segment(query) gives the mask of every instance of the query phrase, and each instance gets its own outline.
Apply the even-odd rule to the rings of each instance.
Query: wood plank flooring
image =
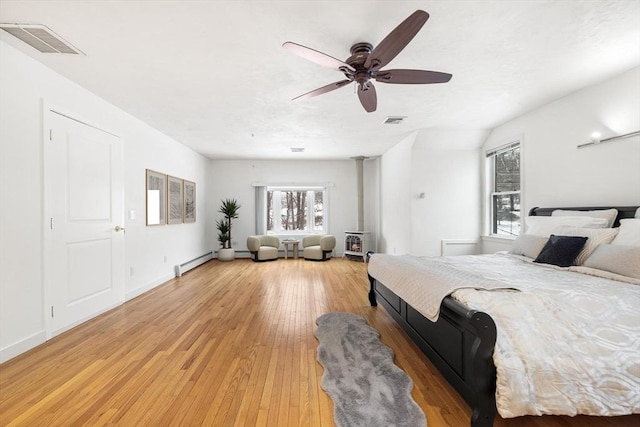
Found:
[[[382,341],[394,350],[396,363],[411,377],[415,385],[412,396],[426,413],[429,427],[468,426],[470,410],[382,308],[370,308],[367,298],[368,284],[365,264],[336,258],[324,263],[292,259],[260,264],[240,258],[230,263],[210,262],[88,322],[83,324],[0,366],[0,426],[86,426],[109,425],[134,426],[333,426],[332,403],[320,386],[322,368],[316,361],[315,319],[328,311],[346,311],[361,315],[380,332]],[[588,426],[620,427],[640,424],[640,417],[546,417],[497,418],[496,427],[548,426],[553,427]]]

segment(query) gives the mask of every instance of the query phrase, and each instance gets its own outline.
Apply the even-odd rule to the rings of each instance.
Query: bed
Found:
[[[402,273],[397,281],[402,285],[402,275],[415,268],[409,264],[418,262],[414,259],[402,259],[394,256],[373,254],[370,259],[369,270],[370,289],[369,298],[372,307],[380,303],[431,361],[447,380],[458,392],[472,409],[471,426],[476,427],[491,426],[497,413],[496,392],[496,365],[494,361],[494,350],[498,333],[494,319],[482,309],[471,309],[474,304],[464,303],[455,298],[464,299],[465,291],[441,289],[443,296],[430,297],[439,300],[434,314],[432,309],[416,302],[415,296],[405,295],[406,290],[396,284],[391,289],[385,281],[390,281],[386,272],[395,269]],[[569,276],[584,278],[584,282],[608,282],[620,288],[632,286],[634,302],[638,284],[620,285],[626,281],[618,282],[616,275],[605,272],[606,279],[592,277],[590,268],[578,267],[561,268],[553,266],[548,274],[557,274],[550,271],[556,268],[563,275],[565,270],[570,270]],[[553,211],[589,211],[609,209],[602,207],[532,208],[529,213],[530,217],[551,216]],[[498,290],[502,295],[506,292],[519,292],[518,287],[526,287],[526,283],[520,283],[513,290],[509,284],[494,284],[498,273],[496,277],[480,278],[480,288]],[[611,226],[620,227],[620,221],[634,218],[638,206],[616,207],[617,215]],[[491,270],[491,266],[484,265],[480,255],[468,259],[478,263],[478,269]],[[384,256],[394,263],[396,258],[404,263],[397,267],[387,267],[382,262]],[[519,256],[514,254],[511,258],[494,256],[506,265],[519,262],[511,260]],[[536,268],[528,256],[520,256],[529,269]],[[438,268],[428,267],[433,270],[430,277],[434,283],[439,276]],[[472,271],[466,280],[473,280]],[[446,256],[439,263],[447,263]],[[488,295],[494,293],[490,291],[482,295]],[[461,284],[461,288],[470,287]],[[433,307],[433,301],[427,301]],[[593,243],[598,243],[594,237]]]

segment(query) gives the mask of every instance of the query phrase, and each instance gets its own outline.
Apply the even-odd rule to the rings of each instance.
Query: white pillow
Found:
[[[579,236],[588,238],[583,248],[574,261],[574,265],[582,265],[585,261],[600,244],[608,244],[615,238],[618,233],[618,228],[612,228],[597,229],[589,228],[562,227],[558,234],[565,236]]]
[[[615,239],[611,243],[615,245],[640,246],[640,218],[628,218],[620,220],[619,232]]]
[[[528,234],[520,234],[514,241],[511,249],[509,253],[518,255],[522,255],[536,259],[542,249],[548,241],[548,237],[539,236]]]
[[[527,234],[530,234],[547,237],[552,234],[558,234],[559,229],[565,226],[587,228],[607,228],[608,219],[604,218],[597,218],[585,216],[529,216],[525,219],[527,226]]]
[[[608,228],[612,227],[617,217],[618,213],[617,209],[613,208],[612,209],[600,210],[581,211],[573,210],[560,210],[560,209],[552,211],[551,216],[586,216],[594,218],[606,218],[608,221],[607,229]]]
[[[631,246],[619,245],[601,244],[595,250],[587,259],[583,265],[586,267],[594,268],[607,271],[629,277],[640,279],[640,246]]]

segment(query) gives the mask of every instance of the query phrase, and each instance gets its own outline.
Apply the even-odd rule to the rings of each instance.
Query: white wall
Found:
[[[380,252],[391,254],[406,254],[411,252],[412,237],[411,194],[412,189],[411,178],[411,153],[416,134],[413,133],[383,154],[380,160],[380,236],[378,236],[378,248]]]
[[[412,200],[411,204],[412,222],[412,255],[433,256],[441,255],[441,240],[470,241],[479,240],[480,230],[481,186],[478,178],[480,174],[480,149],[453,149],[431,148],[429,141],[416,142],[413,147],[411,168],[412,172]],[[471,244],[468,249],[475,253],[475,245]],[[424,198],[420,198],[420,193],[424,193]]]
[[[414,133],[382,155],[380,162],[380,223],[379,252],[394,254],[408,253],[420,256],[440,256],[442,240],[473,241],[479,239],[481,196],[479,150],[467,147],[479,145],[478,138],[483,138],[487,133],[475,131],[463,132],[430,131]],[[467,250],[473,253],[477,250],[473,243]],[[419,197],[424,192],[424,198]]]
[[[336,236],[336,254],[341,255],[344,250],[344,231],[356,229],[357,223],[357,193],[356,164],[354,160],[334,161],[236,160],[212,160],[208,176],[208,190],[207,195],[208,211],[212,213],[212,225],[208,233],[216,237],[214,221],[223,217],[217,212],[222,199],[235,198],[241,205],[238,218],[232,223],[232,247],[239,252],[239,256],[248,256],[240,251],[246,251],[246,237],[255,234],[255,189],[253,185],[257,183],[268,185],[285,185],[289,184],[304,185],[328,185],[329,205],[328,233]],[[216,240],[215,249],[219,246]]]
[[[42,102],[60,107],[85,121],[116,133],[123,141],[125,164],[125,219],[133,209],[137,219],[125,221],[125,292],[128,299],[172,277],[174,265],[200,255],[213,246],[211,236],[206,233],[207,214],[204,203],[197,203],[197,223],[156,227],[145,227],[145,167],[197,182],[197,198],[202,202],[207,191],[206,172],[209,164],[208,160],[45,67],[38,62],[0,41],[0,173],[0,363],[44,341],[43,236],[43,177]],[[134,275],[130,276],[130,268],[134,268]]]
[[[583,89],[526,114],[495,128],[485,143],[484,150],[496,147],[518,138],[522,138],[522,211],[524,215],[534,206],[550,207],[575,206],[640,205],[640,136],[578,149],[577,145],[589,142],[590,134],[595,131],[602,132],[602,138],[640,130],[640,67],[629,71],[600,83]],[[483,252],[491,252],[506,248],[494,242],[486,242]]]
[[[125,290],[127,299],[134,297],[173,277],[175,265],[183,263],[212,250],[213,236],[207,233],[209,217],[205,202],[208,184],[206,176],[210,161],[190,149],[142,123],[136,120],[122,122],[122,128],[125,135],[124,151],[125,163],[125,207],[126,229],[125,252]],[[196,183],[196,222],[192,223],[152,226],[145,226],[145,172],[147,168],[191,181]],[[131,209],[136,211],[136,220],[128,220]]]

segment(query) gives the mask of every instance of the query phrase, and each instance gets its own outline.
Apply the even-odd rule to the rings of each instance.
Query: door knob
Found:
[[[124,233],[125,229],[126,228],[122,227],[118,226],[120,225],[116,225],[114,229],[115,229],[116,232],[123,231]]]

